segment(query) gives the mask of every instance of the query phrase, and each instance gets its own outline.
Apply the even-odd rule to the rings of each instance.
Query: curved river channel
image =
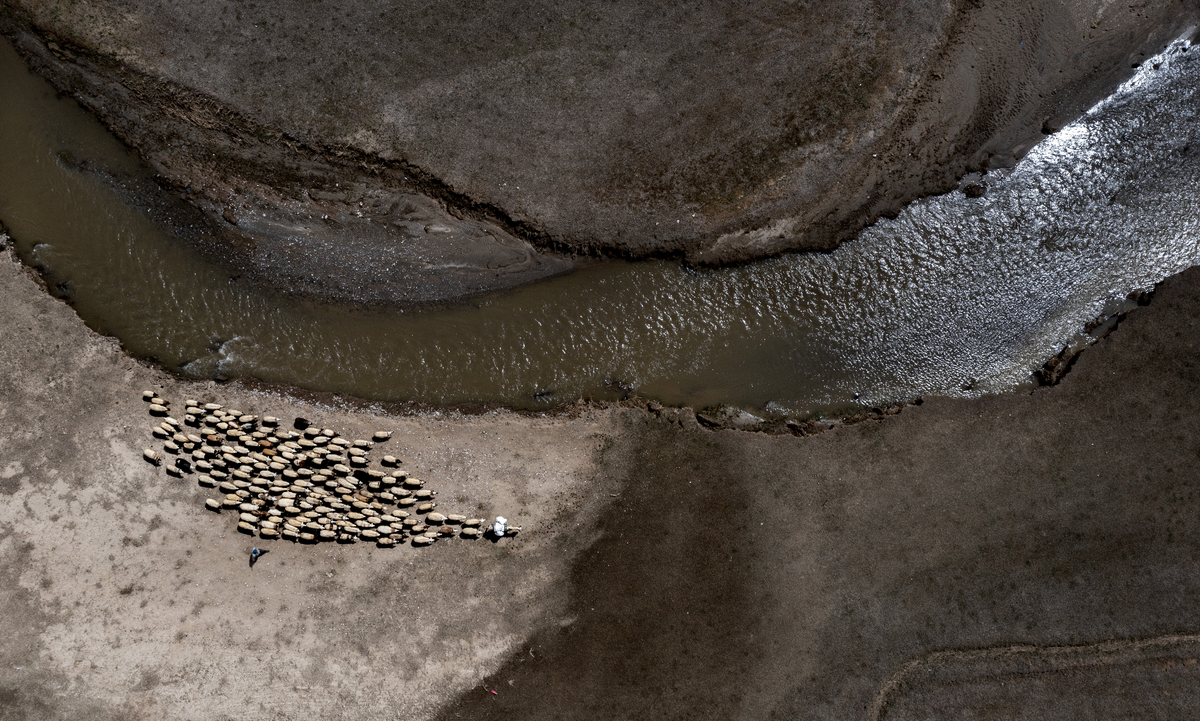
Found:
[[[1179,42],[1076,122],[1046,139],[1012,170],[988,173],[984,197],[969,198],[959,191],[914,203],[893,220],[882,220],[830,255],[792,255],[733,268],[694,271],[666,261],[600,263],[548,281],[435,309],[372,310],[308,303],[242,283],[127,202],[126,184],[146,183],[142,166],[87,113],[27,70],[10,46],[0,43],[0,216],[22,257],[64,293],[91,328],[117,337],[129,351],[194,377],[245,376],[378,400],[413,400],[434,404],[493,402],[534,410],[581,397],[612,398],[633,387],[640,395],[701,408],[726,403],[759,413],[801,416],[934,394],[973,395],[1019,388],[1091,320],[1124,307],[1126,296],[1200,261],[1200,97],[1200,51]]]

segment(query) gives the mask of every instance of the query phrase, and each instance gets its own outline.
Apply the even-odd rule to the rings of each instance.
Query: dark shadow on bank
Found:
[[[678,426],[652,421],[647,429],[625,436],[639,439],[637,448],[629,449],[631,476],[600,522],[601,539],[579,557],[572,573],[572,602],[564,617],[542,632],[502,668],[443,712],[442,719],[576,719],[732,717],[741,699],[741,676],[751,665],[738,662],[752,652],[753,614],[745,614],[747,579],[738,560],[754,545],[739,487],[729,485],[733,474],[723,473],[716,446],[695,433],[681,440]]]
[[[1152,306],[1126,320],[1054,388],[969,401],[933,399],[911,412],[804,439],[671,425],[665,418],[634,420],[611,452],[631,471],[601,523],[602,537],[573,567],[571,607],[495,673],[443,712],[442,719],[762,719],[1158,718],[1187,718],[1200,704],[1198,645],[1147,654],[1128,650],[1161,638],[1200,633],[1200,472],[1195,461],[1200,452],[1200,267],[1165,280]],[[1085,663],[1062,665],[1061,659],[1094,645],[1109,650]],[[1021,653],[984,653],[959,664],[954,654],[1016,647]]]

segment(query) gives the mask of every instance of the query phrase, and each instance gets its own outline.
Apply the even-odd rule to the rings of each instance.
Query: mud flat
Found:
[[[1058,385],[1032,393],[961,400],[931,398],[898,414],[802,438],[704,429],[687,410],[589,409],[547,418],[504,412],[471,416],[442,412],[392,417],[363,404],[304,398],[228,384],[183,383],[124,356],[114,342],[94,334],[16,262],[0,262],[0,458],[0,572],[3,576],[0,693],[6,713],[35,718],[558,718],[959,717],[1001,703],[1016,716],[1043,718],[1069,706],[1179,716],[1195,707],[1200,543],[1198,478],[1200,270],[1189,270],[1162,283],[1154,299],[1081,357]],[[351,435],[392,427],[394,452],[461,506],[513,518],[526,531],[499,543],[450,539],[427,549],[295,545],[249,538],[201,507],[206,491],[141,461],[147,439],[142,387],[236,405],[247,412],[283,407]],[[251,570],[247,553],[255,543],[272,550]]]

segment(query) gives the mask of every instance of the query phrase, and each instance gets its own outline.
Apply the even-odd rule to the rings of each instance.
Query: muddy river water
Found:
[[[129,187],[149,187],[141,163],[80,107],[27,70],[9,44],[0,44],[0,215],[22,258],[39,269],[93,329],[118,337],[129,351],[194,377],[245,376],[373,399],[449,404],[480,401],[534,409],[584,397],[613,398],[633,388],[642,396],[699,407],[728,404],[767,414],[807,415],[934,394],[971,395],[1017,389],[1066,343],[1086,341],[1080,330],[1092,319],[1127,307],[1126,296],[1200,261],[1200,97],[1200,51],[1178,42],[1078,121],[1046,139],[1013,169],[987,173],[982,198],[956,192],[915,202],[895,219],[882,220],[830,255],[791,255],[732,268],[695,271],[667,261],[599,263],[545,282],[437,308],[367,309],[310,303],[239,281],[129,199]],[[164,193],[159,206],[180,202]]]

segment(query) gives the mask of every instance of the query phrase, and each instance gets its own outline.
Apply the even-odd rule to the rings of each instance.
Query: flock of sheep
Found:
[[[206,507],[215,512],[236,511],[239,531],[264,538],[281,538],[303,543],[371,541],[384,548],[408,541],[415,546],[426,546],[445,538],[499,538],[519,532],[521,527],[509,525],[503,516],[492,520],[438,511],[437,492],[402,470],[382,470],[370,468],[371,449],[390,438],[391,431],[376,431],[371,439],[348,440],[331,429],[317,429],[298,419],[294,431],[281,428],[279,418],[244,413],[215,404],[186,399],[183,420],[171,416],[169,402],[148,389],[142,394],[158,424],[151,431],[162,443],[162,452],[147,447],[142,456],[149,462],[180,478],[196,473],[201,486],[220,489],[225,496],[206,500]],[[397,468],[402,462],[390,454],[381,456],[382,466]]]

